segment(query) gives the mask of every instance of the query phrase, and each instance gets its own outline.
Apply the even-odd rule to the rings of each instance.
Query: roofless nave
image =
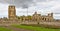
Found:
[[[19,20],[28,21],[26,20],[33,21],[50,21],[54,20],[53,15],[53,13],[50,13],[46,16],[40,15],[42,14],[37,14],[37,12],[36,12],[31,16],[30,17],[26,16],[20,17]],[[8,18],[11,19],[17,19],[16,14],[16,9],[14,5],[9,5],[8,10]]]

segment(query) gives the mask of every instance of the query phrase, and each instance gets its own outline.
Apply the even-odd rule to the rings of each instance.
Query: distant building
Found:
[[[16,10],[14,5],[9,5],[8,10],[8,18],[11,19],[15,19],[16,17]]]
[[[32,17],[32,20],[35,21],[53,21],[54,20],[53,15],[53,13],[49,13],[46,17],[46,15],[37,14],[37,12],[35,12]]]
[[[53,14],[54,13],[50,13],[47,15],[43,15],[39,14],[36,12],[31,16],[30,17],[30,18],[27,16],[24,17],[19,20],[23,19],[25,21],[54,21]],[[28,18],[28,19],[27,20],[27,18]]]

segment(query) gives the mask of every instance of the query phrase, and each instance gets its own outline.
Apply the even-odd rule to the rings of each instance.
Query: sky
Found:
[[[36,10],[38,13],[39,14],[46,15],[44,14],[52,13],[53,11],[54,15],[54,17],[53,15],[54,19],[60,19],[60,0],[0,0],[0,18],[4,17],[8,17],[8,6],[11,5],[15,5],[16,7],[16,15],[20,16],[25,15],[27,15],[27,9],[28,11],[28,15],[32,15]]]

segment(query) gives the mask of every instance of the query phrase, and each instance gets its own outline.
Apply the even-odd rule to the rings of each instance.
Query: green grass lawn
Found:
[[[12,30],[2,27],[0,27],[0,31],[12,31]]]
[[[20,25],[12,25],[13,27],[20,28],[31,30],[40,31],[60,31],[60,29],[56,29],[46,28],[42,27],[32,26]]]

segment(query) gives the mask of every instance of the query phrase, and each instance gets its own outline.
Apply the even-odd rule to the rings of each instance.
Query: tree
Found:
[[[29,15],[27,16],[28,20],[31,20],[32,18],[33,17]]]
[[[4,19],[6,22],[7,18],[8,17],[3,17],[3,21]]]

